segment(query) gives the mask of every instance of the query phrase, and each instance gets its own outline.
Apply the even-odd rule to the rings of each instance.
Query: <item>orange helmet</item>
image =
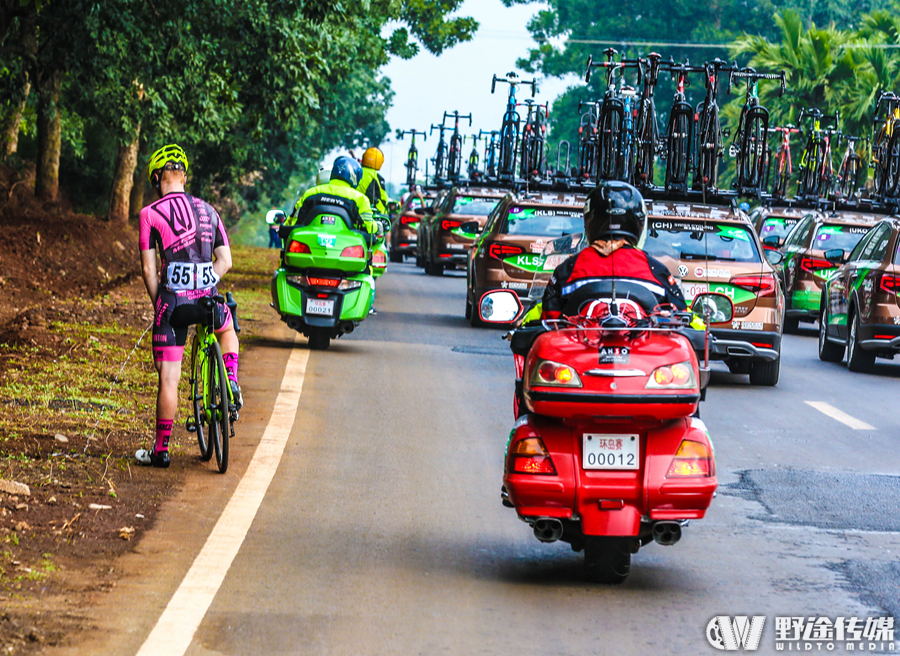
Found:
[[[362,160],[362,166],[376,170],[380,170],[384,162],[384,154],[378,147],[371,147],[365,151]]]

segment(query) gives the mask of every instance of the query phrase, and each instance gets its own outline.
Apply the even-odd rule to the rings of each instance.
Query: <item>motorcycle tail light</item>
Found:
[[[306,244],[296,241],[291,241],[288,248],[288,253],[305,254],[311,254],[310,247]]]
[[[343,279],[338,286],[338,290],[350,290],[360,288],[363,284],[359,281],[353,280]]]
[[[666,478],[677,477],[709,477],[715,475],[715,468],[713,456],[711,450],[706,444],[690,440],[682,440],[668,471]]]
[[[890,294],[896,294],[900,293],[900,276],[896,276],[888,274],[883,274],[878,285],[881,290]]]
[[[693,367],[690,361],[659,367],[651,373],[648,381],[645,386],[646,389],[693,389],[697,387],[697,383],[694,373]]]
[[[373,254],[373,264],[380,265],[385,265],[387,260],[386,259],[386,254],[382,251],[375,251]]]
[[[539,436],[531,436],[520,440],[511,445],[509,455],[509,471],[513,473],[550,475],[556,475],[556,470],[549,453]],[[533,433],[529,426],[529,432]]]
[[[771,274],[761,274],[757,275],[751,275],[735,276],[730,279],[729,283],[752,292],[759,297],[770,295],[775,293],[776,287],[775,277]]]
[[[539,361],[534,368],[531,378],[532,385],[547,386],[557,386],[582,387],[582,383],[576,371],[570,366],[550,361]]]
[[[307,280],[308,284],[312,286],[327,287],[338,287],[340,283],[340,279],[324,278],[317,277],[307,276]]]
[[[347,247],[342,250],[340,257],[347,258],[352,258],[361,259],[365,257],[365,252],[363,246],[359,245]]]

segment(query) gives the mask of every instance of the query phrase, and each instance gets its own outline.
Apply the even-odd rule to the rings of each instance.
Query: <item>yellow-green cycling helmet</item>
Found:
[[[160,148],[154,152],[149,161],[147,169],[149,182],[153,183],[153,173],[163,168],[169,162],[179,163],[183,165],[185,173],[187,173],[189,165],[187,156],[183,148],[176,144],[169,144]]]

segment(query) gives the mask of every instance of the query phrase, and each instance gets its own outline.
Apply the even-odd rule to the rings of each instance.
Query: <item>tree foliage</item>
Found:
[[[122,152],[140,148],[139,169],[149,152],[170,140],[184,144],[192,158],[191,185],[195,193],[219,193],[236,214],[263,196],[277,194],[292,176],[308,174],[325,153],[336,147],[380,143],[389,129],[384,117],[392,99],[389,81],[378,72],[391,56],[411,57],[422,47],[435,54],[471,38],[478,26],[472,18],[450,17],[463,0],[366,0],[358,3],[341,0],[81,0],[0,0],[0,49],[5,63],[0,71],[0,107],[9,112],[20,104],[27,79],[34,83],[33,102],[41,126],[40,116],[59,108],[62,119],[62,177],[85,191],[79,200],[100,205],[115,170],[120,178]],[[22,152],[40,162],[47,143],[26,134]]]

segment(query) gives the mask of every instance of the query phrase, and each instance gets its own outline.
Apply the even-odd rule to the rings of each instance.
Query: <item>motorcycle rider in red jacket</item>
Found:
[[[576,255],[566,260],[556,268],[544,293],[542,307],[542,319],[557,319],[562,315],[570,296],[586,285],[613,279],[642,287],[650,291],[661,304],[672,304],[678,310],[687,310],[687,305],[683,295],[666,266],[637,247],[646,225],[647,216],[642,196],[636,188],[624,182],[610,181],[595,188],[589,195],[584,206],[585,236],[589,245]]]

